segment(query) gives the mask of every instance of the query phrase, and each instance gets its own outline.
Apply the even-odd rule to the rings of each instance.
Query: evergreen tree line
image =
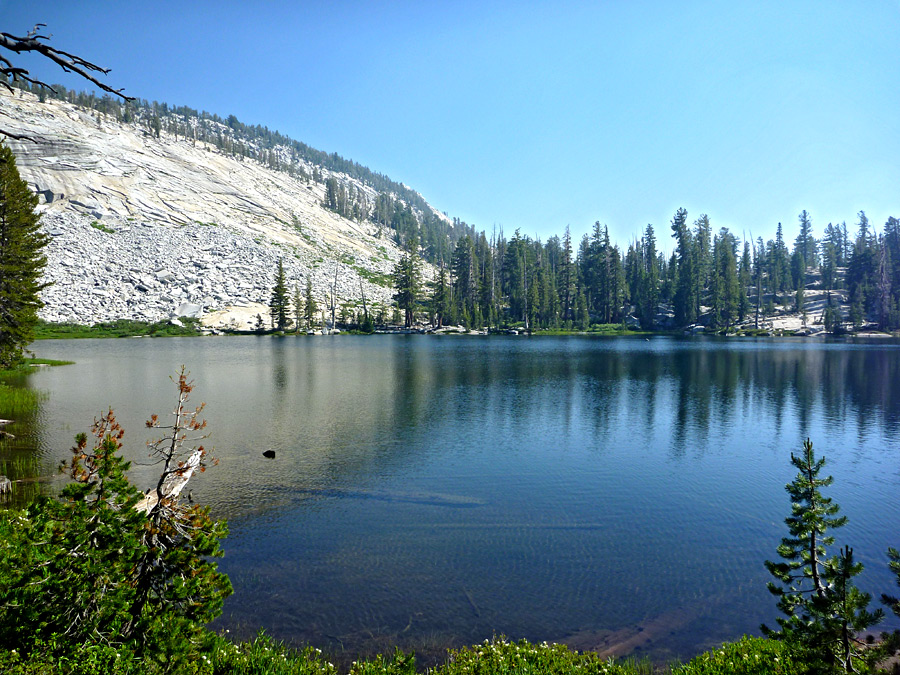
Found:
[[[370,307],[363,295],[361,309],[353,308],[344,303],[339,308],[334,293],[326,301],[325,306],[319,306],[314,297],[311,278],[307,276],[304,288],[298,283],[294,283],[292,292],[289,288],[284,268],[283,261],[279,259],[275,274],[275,278],[268,305],[269,329],[281,332],[292,330],[296,332],[315,330],[320,327],[324,329],[340,327],[367,333],[374,332],[376,324],[382,325],[386,323],[388,318],[384,307],[379,302]],[[268,329],[263,316],[259,314],[256,321],[255,330],[261,333]],[[396,309],[391,318],[394,323],[399,323],[400,317]]]
[[[798,216],[799,232],[790,248],[779,222],[774,240],[739,238],[723,226],[716,233],[706,213],[690,223],[686,209],[678,209],[670,224],[675,250],[668,256],[658,248],[656,231],[651,224],[624,249],[610,240],[608,227],[597,222],[579,242],[574,242],[568,226],[562,237],[552,236],[544,243],[516,231],[510,240],[501,233],[490,236],[467,229],[448,257],[438,248],[436,277],[410,300],[408,274],[398,267],[394,279],[401,301],[435,325],[462,325],[479,328],[520,322],[528,329],[588,328],[592,324],[615,324],[628,321],[645,329],[703,324],[719,330],[750,321],[757,327],[780,309],[804,313],[807,286],[825,290],[828,303],[823,313],[826,330],[839,330],[843,323],[838,301],[843,297],[850,302],[849,320],[858,327],[871,319],[883,330],[900,329],[900,220],[890,217],[879,235],[871,228],[864,212],[859,213],[855,236],[849,235],[846,223],[826,225],[821,238],[814,237],[811,215],[805,210]],[[415,241],[412,228],[404,237],[409,256],[418,254],[408,246]]]
[[[99,96],[92,92],[69,90],[55,83],[52,90],[20,80],[13,86],[36,94],[42,101],[51,98],[62,100],[92,111],[99,124],[105,119],[141,126],[150,134],[158,138],[164,132],[175,137],[212,145],[222,152],[239,159],[256,161],[274,170],[282,171],[302,180],[325,185],[326,195],[323,205],[344,217],[362,222],[368,220],[389,228],[396,241],[403,247],[412,235],[420,238],[426,260],[435,262],[452,247],[468,227],[456,218],[450,222],[438,216],[419,193],[403,184],[337,154],[320,151],[264,126],[243,124],[232,114],[226,118],[185,106],[174,106],[144,99],[121,101],[106,94]],[[378,197],[372,202],[363,190],[335,176],[328,176],[325,171],[345,175],[373,189]]]

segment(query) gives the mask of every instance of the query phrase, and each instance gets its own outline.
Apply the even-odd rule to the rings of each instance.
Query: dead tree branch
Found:
[[[102,67],[74,54],[52,47],[48,43],[52,35],[43,35],[40,30],[47,25],[39,23],[23,37],[0,31],[0,49],[17,54],[28,52],[34,52],[49,59],[61,67],[66,72],[72,72],[84,78],[104,91],[117,96],[126,101],[136,100],[122,93],[123,89],[115,89],[99,80],[95,74],[108,74],[110,69]],[[56,92],[50,84],[33,77],[27,69],[14,65],[0,50],[0,85],[13,92],[12,82],[23,81]],[[32,137],[12,133],[0,128],[0,135],[10,139],[36,141]]]

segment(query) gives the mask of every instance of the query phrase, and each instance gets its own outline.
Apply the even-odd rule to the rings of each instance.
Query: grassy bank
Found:
[[[181,326],[165,321],[151,323],[124,319],[90,325],[85,325],[73,323],[53,323],[40,321],[35,328],[35,339],[117,338],[122,337],[184,337],[200,335],[199,319],[180,319]]]
[[[14,368],[0,371],[0,416],[14,417],[29,413],[35,409],[47,396],[44,392],[29,389],[22,385],[22,379],[39,367],[68,365],[74,362],[60,360],[31,358]]]

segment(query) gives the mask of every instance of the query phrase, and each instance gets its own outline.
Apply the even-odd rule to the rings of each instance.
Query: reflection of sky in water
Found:
[[[830,493],[851,519],[838,541],[851,544],[867,567],[862,586],[877,595],[892,588],[883,551],[896,544],[900,359],[898,345],[736,340],[525,338],[410,338],[250,338],[43,342],[35,345],[39,356],[75,359],[78,365],[39,372],[31,382],[51,392],[42,414],[41,446],[48,464],[64,457],[73,437],[100,410],[113,403],[129,435],[131,457],[143,459],[144,418],[171,409],[174,389],[167,377],[185,362],[197,383],[196,401],[205,400],[212,444],[222,463],[193,483],[194,495],[231,522],[223,565],[236,589],[219,624],[252,634],[261,625],[274,635],[354,652],[397,644],[422,652],[481,640],[496,632],[536,639],[569,639],[583,649],[626,638],[640,626],[647,635],[642,650],[661,656],[692,653],[713,642],[753,631],[776,615],[762,560],[774,557],[789,505],[783,486],[793,477],[788,455],[810,436],[837,479]],[[136,466],[132,472],[139,486],[150,480],[152,470]],[[268,448],[278,453],[274,462],[261,458]]]

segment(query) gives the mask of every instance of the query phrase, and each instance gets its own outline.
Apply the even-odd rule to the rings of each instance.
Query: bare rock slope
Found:
[[[0,121],[7,130],[32,136],[39,142],[11,141],[21,175],[41,198],[42,227],[51,235],[46,276],[52,283],[44,292],[44,320],[92,323],[119,318],[155,320],[180,316],[205,316],[205,323],[246,329],[257,313],[265,313],[278,259],[283,259],[289,287],[304,288],[309,278],[320,307],[330,298],[333,283],[338,307],[359,305],[363,291],[368,302],[390,304],[392,292],[386,280],[400,254],[390,237],[369,221],[354,222],[323,208],[324,186],[267,168],[264,164],[223,154],[210,145],[162,133],[159,138],[137,125],[119,122],[57,99],[41,102],[29,92],[0,93]],[[376,197],[371,188],[347,176],[319,170],[325,173]]]

